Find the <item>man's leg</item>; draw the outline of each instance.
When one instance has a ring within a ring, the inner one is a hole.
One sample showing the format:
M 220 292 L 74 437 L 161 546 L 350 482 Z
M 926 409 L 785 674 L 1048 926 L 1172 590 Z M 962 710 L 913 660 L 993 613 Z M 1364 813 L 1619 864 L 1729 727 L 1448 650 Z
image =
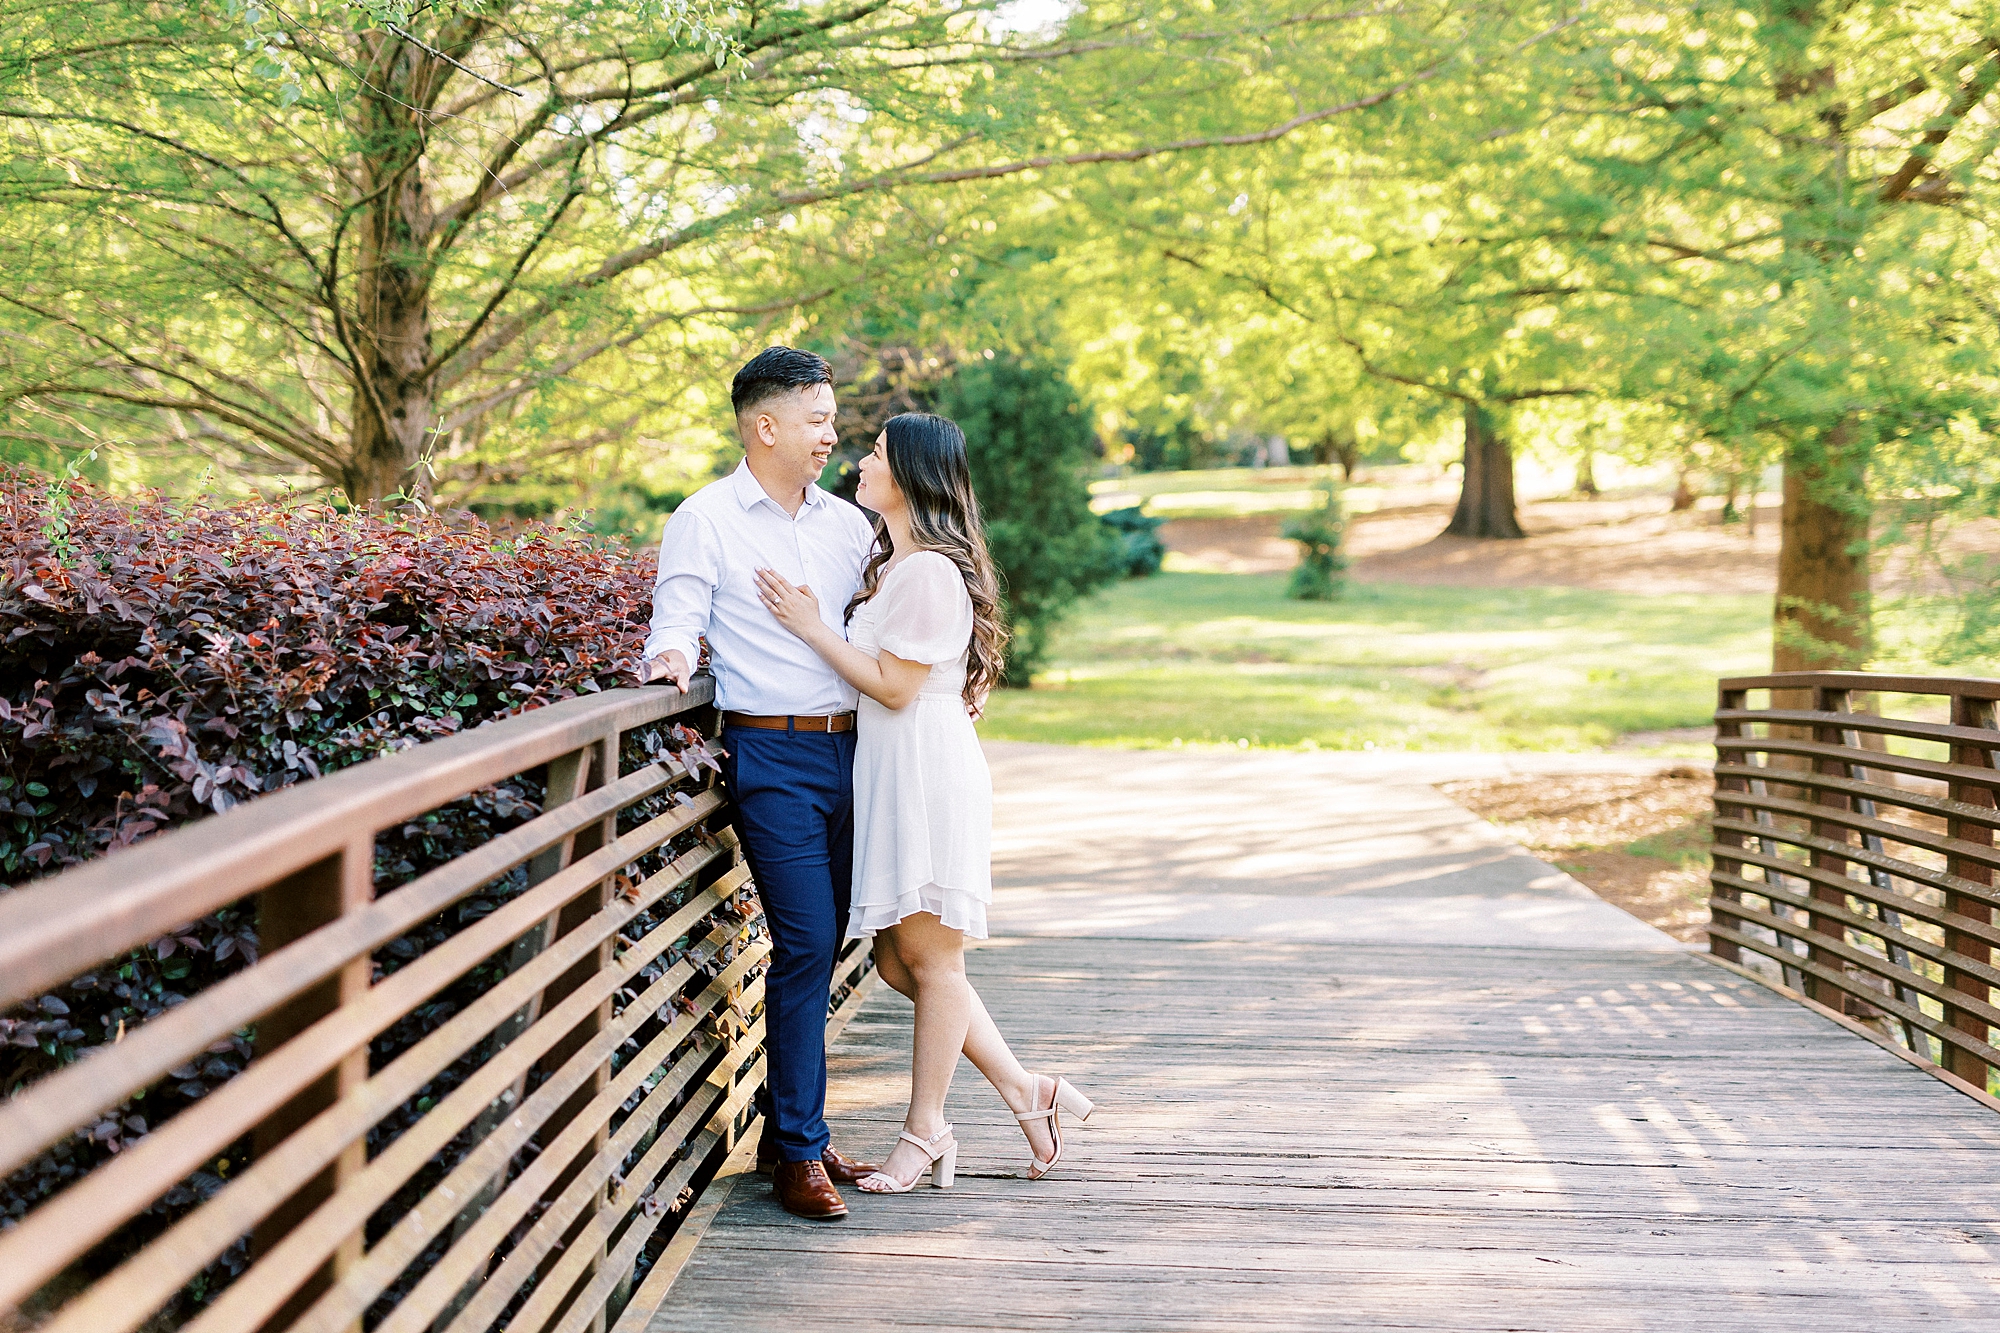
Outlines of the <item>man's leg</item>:
M 852 772 L 856 741 L 855 732 L 834 734 L 834 761 L 837 766 L 837 798 L 827 820 L 831 878 L 834 894 L 837 929 L 835 952 L 845 934 L 851 905 L 854 834 Z
M 826 1087 L 824 1032 L 833 961 L 842 925 L 836 917 L 833 856 L 827 835 L 842 786 L 836 754 L 829 735 L 730 728 L 723 772 L 736 804 L 743 847 L 757 883 L 773 945 L 765 997 L 768 1109 L 780 1160 L 794 1162 L 818 1161 L 829 1140 L 823 1113 Z

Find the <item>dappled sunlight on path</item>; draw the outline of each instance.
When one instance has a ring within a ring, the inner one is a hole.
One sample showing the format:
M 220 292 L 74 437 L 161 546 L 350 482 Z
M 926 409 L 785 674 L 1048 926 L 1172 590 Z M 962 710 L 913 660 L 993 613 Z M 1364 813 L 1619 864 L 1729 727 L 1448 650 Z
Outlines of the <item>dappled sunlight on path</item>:
M 1197 755 L 992 746 L 997 792 L 995 938 L 970 950 L 967 970 L 1026 1065 L 1067 1076 L 1099 1103 L 1050 1180 L 1026 1182 L 1021 1132 L 976 1071 L 962 1067 L 948 1108 L 962 1146 L 955 1190 L 854 1197 L 847 1222 L 816 1227 L 785 1216 L 754 1177 L 740 1177 L 651 1327 L 652 1333 L 713 1328 L 1087 1329 L 1139 1333 L 1253 1329 L 1492 1331 L 1972 1329 L 2000 1296 L 2000 1125 L 1988 1111 L 1890 1054 L 1751 982 L 1704 962 L 1531 857 L 1424 785 L 1444 772 L 1498 777 L 1526 756 Z M 829 1115 L 847 1151 L 877 1153 L 894 1138 L 907 1086 L 910 1004 L 878 988 L 834 1049 Z M 1560 938 L 1538 938 L 1525 922 L 1540 912 L 1575 914 Z

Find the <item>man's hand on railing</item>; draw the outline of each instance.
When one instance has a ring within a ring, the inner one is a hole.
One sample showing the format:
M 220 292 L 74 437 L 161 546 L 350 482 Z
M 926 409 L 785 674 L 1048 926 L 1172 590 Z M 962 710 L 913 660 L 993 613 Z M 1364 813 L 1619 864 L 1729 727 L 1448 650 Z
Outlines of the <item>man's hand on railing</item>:
M 679 650 L 670 650 L 662 655 L 642 662 L 639 669 L 639 683 L 643 685 L 658 680 L 670 680 L 682 693 L 687 691 L 692 672 L 685 656 Z

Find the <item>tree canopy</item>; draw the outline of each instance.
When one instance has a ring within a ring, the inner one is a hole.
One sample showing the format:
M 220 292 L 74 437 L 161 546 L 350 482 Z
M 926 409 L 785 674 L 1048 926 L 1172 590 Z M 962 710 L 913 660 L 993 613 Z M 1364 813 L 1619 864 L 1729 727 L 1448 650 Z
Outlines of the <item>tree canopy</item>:
M 1560 448 L 1686 459 L 1736 477 L 1785 466 L 1787 519 L 1780 659 L 1795 664 L 1867 657 L 1870 546 L 1945 515 L 1993 511 L 1999 384 L 2000 4 L 1806 0 L 1332 4 L 1311 0 L 1091 0 L 1032 27 L 992 0 L 799 0 L 723 6 L 700 0 L 320 0 L 296 6 L 90 0 L 15 9 L 0 36 L 0 449 L 46 466 L 89 446 L 335 485 L 360 502 L 402 491 L 458 502 L 526 478 L 586 489 L 633 457 L 718 438 L 721 383 L 746 349 L 783 339 L 825 350 L 852 380 L 908 397 L 986 349 L 1067 371 L 1106 440 L 1191 464 L 1235 431 L 1278 432 L 1349 456 L 1365 442 L 1465 442 L 1468 483 L 1456 530 L 1509 536 L 1513 451 Z
M 22 10 L 3 40 L 0 106 L 14 149 L 0 189 L 8 355 L 0 379 L 16 439 L 56 446 L 83 439 L 164 437 L 309 469 L 358 499 L 518 473 L 703 411 L 716 364 L 752 329 L 815 307 L 907 301 L 935 279 L 941 249 L 992 229 L 977 207 L 994 184 L 1071 168 L 1266 143 L 1390 101 L 1447 73 L 1465 19 L 1432 0 L 1418 10 L 1337 12 L 1309 3 L 1168 12 L 1144 3 L 1094 5 L 1059 31 L 1021 33 L 995 20 L 995 5 L 954 0 L 860 0 L 711 7 L 556 0 L 428 5 L 312 3 L 294 7 L 104 1 Z

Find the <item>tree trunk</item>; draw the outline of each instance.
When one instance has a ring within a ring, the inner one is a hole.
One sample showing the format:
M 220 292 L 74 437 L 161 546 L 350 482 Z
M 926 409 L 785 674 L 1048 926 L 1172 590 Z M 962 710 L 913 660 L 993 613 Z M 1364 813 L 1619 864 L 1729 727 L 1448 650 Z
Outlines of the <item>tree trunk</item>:
M 1671 511 L 1676 513 L 1691 510 L 1697 502 L 1697 494 L 1692 484 L 1692 478 L 1690 470 L 1684 468 L 1678 473 L 1677 484 L 1671 502 Z
M 1361 453 L 1357 437 L 1347 436 L 1338 440 L 1335 446 L 1334 453 L 1342 468 L 1343 480 L 1350 483 L 1354 481 L 1356 472 L 1359 466 Z
M 1595 455 L 1593 447 L 1586 445 L 1579 458 L 1576 468 L 1575 490 L 1577 494 L 1591 498 L 1596 498 L 1602 493 L 1595 476 Z
M 1842 423 L 1815 440 L 1789 449 L 1785 458 L 1778 583 L 1774 614 L 1774 671 L 1859 669 L 1870 655 L 1872 635 L 1868 554 L 1869 512 L 1865 489 L 1866 450 L 1853 444 L 1851 427 Z
M 1494 428 L 1492 414 L 1482 405 L 1468 402 L 1465 407 L 1465 438 L 1462 489 L 1455 513 L 1446 530 L 1447 534 L 1480 538 L 1517 539 L 1525 537 L 1516 517 L 1513 460 L 1509 444 Z
M 355 264 L 354 340 L 360 378 L 352 390 L 350 448 L 340 481 L 353 504 L 374 504 L 395 493 L 428 496 L 428 479 L 417 470 L 435 418 L 435 376 L 424 373 L 432 354 L 429 247 L 433 221 L 423 178 L 420 134 L 410 115 L 410 105 L 422 105 L 419 86 L 427 76 L 421 52 L 404 43 L 389 86 L 409 93 L 408 100 L 376 97 L 364 113 L 371 121 L 369 161 L 373 201 L 362 220 Z

